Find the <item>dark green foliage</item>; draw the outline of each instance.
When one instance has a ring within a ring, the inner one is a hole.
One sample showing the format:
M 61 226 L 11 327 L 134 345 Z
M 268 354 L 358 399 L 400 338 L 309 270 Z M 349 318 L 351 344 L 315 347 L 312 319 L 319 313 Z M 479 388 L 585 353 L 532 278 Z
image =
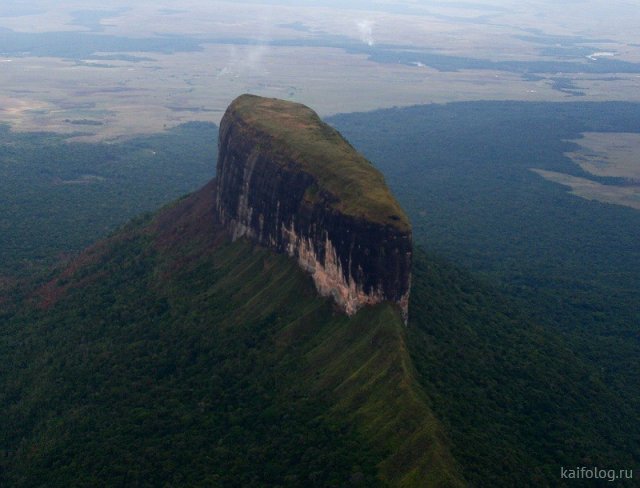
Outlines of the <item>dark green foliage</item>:
M 560 477 L 561 466 L 606 466 L 612 469 L 632 469 L 640 459 L 640 446 L 636 425 L 632 425 L 637 413 L 634 407 L 619 396 L 599 367 L 580 358 L 570 343 L 548 328 L 532 323 L 519 306 L 493 287 L 480 282 L 467 272 L 455 268 L 435 256 L 428 256 L 419 252 L 415 260 L 408 342 L 423 384 L 433 403 L 434 413 L 445 423 L 453 442 L 453 454 L 464 468 L 464 475 L 473 486 L 563 486 Z
M 433 368 L 445 367 L 448 359 L 459 357 L 446 375 L 428 390 L 433 394 L 444 395 L 438 414 L 452 416 L 450 423 L 457 454 L 472 457 L 459 460 L 478 476 L 508 476 L 509 467 L 490 457 L 492 449 L 520 451 L 514 446 L 529 445 L 523 452 L 522 466 L 532 462 L 544 471 L 547 463 L 562 459 L 609 459 L 609 464 L 622 468 L 640 459 L 636 440 L 640 437 L 637 413 L 640 409 L 640 333 L 640 211 L 574 197 L 564 187 L 548 182 L 528 169 L 542 168 L 610 183 L 616 182 L 589 176 L 563 154 L 577 147 L 566 140 L 578 138 L 582 131 L 640 132 L 640 105 L 627 103 L 563 104 L 504 102 L 480 102 L 406 108 L 334 117 L 330 121 L 381 169 L 412 220 L 415 241 L 441 257 L 473 271 L 512 299 L 507 309 L 518 309 L 516 316 L 544 326 L 542 337 L 530 332 L 506 333 L 508 320 L 493 332 L 492 320 L 482 311 L 498 303 L 488 296 L 475 304 L 471 284 L 461 289 L 471 303 L 463 304 L 460 296 L 450 298 L 450 322 L 437 331 L 439 353 L 431 358 Z M 531 403 L 524 393 L 527 388 L 541 388 L 535 395 L 544 399 L 545 382 L 537 382 L 539 377 L 575 382 L 566 402 L 562 407 L 552 391 L 537 410 L 526 410 Z M 516 358 L 521 363 L 509 381 L 520 382 L 505 389 L 497 399 L 491 391 L 509 376 L 477 378 L 476 373 L 484 368 L 510 368 Z M 538 349 L 538 361 L 545 366 L 536 374 L 534 364 L 523 360 L 534 352 L 538 340 L 558 340 L 575 359 L 575 363 L 566 355 Z M 496 422 L 480 433 L 468 427 L 470 419 L 479 419 L 473 408 L 465 406 L 471 391 L 475 392 L 474 408 L 483 406 L 476 399 L 491 395 L 480 414 L 483 421 Z M 513 351 L 494 361 L 488 354 L 498 348 Z M 413 297 L 417 304 L 435 298 L 415 291 Z M 419 322 L 427 309 L 420 307 L 411 313 Z M 425 352 L 416 357 L 416 365 L 424 368 Z M 572 364 L 581 364 L 585 369 L 582 377 Z M 473 454 L 475 449 L 488 451 L 486 455 Z M 530 335 L 531 344 L 518 342 Z M 494 363 L 482 365 L 482 357 Z
M 528 168 L 540 168 L 591 178 L 562 153 L 576 149 L 567 139 L 577 138 L 582 131 L 640 132 L 640 105 L 619 103 L 588 104 L 562 104 L 503 102 L 478 102 L 383 111 L 360 115 L 341 116 L 332 120 L 368 157 L 379 165 L 412 220 L 415 242 L 504 286 L 508 293 L 523 300 L 529 312 L 536 318 L 573 333 L 574 339 L 585 343 L 590 355 L 601 356 L 606 370 L 633 369 L 636 384 L 640 383 L 637 361 L 630 365 L 628 360 L 640 353 L 637 337 L 640 306 L 640 211 L 582 199 L 569 194 L 566 188 L 546 181 Z
M 452 441 L 451 449 L 466 479 L 475 486 L 559 486 L 559 465 L 635 468 L 640 458 L 638 330 L 640 303 L 640 214 L 634 210 L 582 200 L 529 171 L 530 166 L 588 177 L 562 153 L 575 147 L 566 141 L 586 130 L 640 132 L 640 109 L 634 104 L 538 104 L 483 102 L 412 108 L 336 117 L 331 121 L 381 169 L 414 223 L 414 238 L 431 252 L 417 257 L 407 340 L 417 373 L 431 407 Z M 17 316 L 0 301 L 0 442 L 0 486 L 79 485 L 228 486 L 243 485 L 343 486 L 348 479 L 372 485 L 382 453 L 363 439 L 364 433 L 318 389 L 316 374 L 302 365 L 319 341 L 339 364 L 323 363 L 325 370 L 349 372 L 345 350 L 375 346 L 374 336 L 345 333 L 346 320 L 334 314 L 286 259 L 269 257 L 262 251 L 227 246 L 214 256 L 198 254 L 197 240 L 181 242 L 182 260 L 176 269 L 136 227 L 150 222 L 149 216 L 123 230 L 131 236 L 118 242 L 107 255 L 59 281 L 59 287 L 83 281 L 51 309 L 23 308 Z M 51 262 L 56 252 L 77 249 L 135 214 L 194 186 L 192 163 L 204 174 L 214 165 L 198 166 L 187 141 L 202 128 L 196 124 L 164 146 L 166 135 L 141 139 L 127 149 L 137 157 L 128 161 L 118 145 L 70 145 L 49 134 L 2 134 L 2 220 L 0 274 L 21 269 L 21 263 Z M 76 162 L 95 157 L 101 169 L 121 178 L 129 188 L 122 194 L 106 180 L 61 187 L 49 185 L 53 176 L 71 181 L 87 174 L 104 175 Z M 168 151 L 159 177 L 143 154 L 159 145 Z M 384 419 L 401 403 L 384 398 Z M 53 165 L 53 175 L 45 171 L 60 155 L 77 163 Z M 378 411 L 378 403 L 370 402 L 357 419 Z M 358 400 L 357 386 L 340 396 Z M 38 303 L 40 298 L 32 294 L 16 298 Z M 95 220 L 73 220 L 97 211 Z M 452 261 L 473 274 L 448 265 Z
M 353 48 L 347 48 L 349 52 L 360 52 L 369 54 L 369 59 L 374 62 L 413 65 L 419 63 L 441 71 L 457 71 L 465 69 L 498 71 L 527 74 L 570 73 L 640 73 L 640 64 L 616 59 L 599 60 L 585 63 L 583 57 L 576 53 L 570 61 L 563 59 L 492 61 L 488 59 L 454 56 L 433 52 L 411 49 L 399 50 L 392 48 L 369 49 L 358 46 Z
M 377 458 L 347 422 L 328 414 L 327 401 L 299 381 L 306 364 L 304 352 L 294 347 L 285 354 L 276 343 L 278 330 L 308 310 L 329 324 L 331 309 L 317 299 L 310 283 L 289 261 L 246 246 L 225 247 L 215 255 L 205 255 L 173 277 L 158 278 L 171 264 L 155 251 L 148 236 L 137 233 L 111 243 L 105 255 L 70 279 L 71 284 L 90 277 L 49 311 L 27 310 L 2 327 L 0 379 L 0 405 L 4 416 L 0 422 L 0 486 L 180 486 L 350 486 L 375 486 Z M 256 308 L 243 312 L 247 293 L 255 299 Z M 293 295 L 301 299 L 289 309 L 281 308 L 282 300 L 294 304 Z M 277 274 L 262 271 L 269 264 Z
M 351 319 L 334 311 L 329 301 L 318 297 L 311 280 L 290 259 L 240 241 L 231 244 L 215 220 L 213 182 L 151 216 L 132 221 L 108 239 L 83 252 L 50 281 L 33 292 L 18 312 L 0 322 L 0 409 L 5 413 L 0 423 L 0 485 L 37 486 L 44 481 L 54 486 L 387 486 L 420 486 L 426 481 L 444 486 L 462 486 L 459 470 L 449 451 L 446 436 L 430 410 L 418 382 L 405 344 L 405 329 L 398 309 L 388 303 L 366 308 Z
M 214 171 L 218 132 L 212 124 L 188 123 L 162 134 L 138 137 L 118 143 L 73 143 L 50 133 L 13 133 L 5 126 L 0 126 L 0 237 L 0 275 L 29 274 L 55 262 L 62 254 L 77 251 L 142 212 L 152 210 L 184 193 L 194 190 L 210 179 Z

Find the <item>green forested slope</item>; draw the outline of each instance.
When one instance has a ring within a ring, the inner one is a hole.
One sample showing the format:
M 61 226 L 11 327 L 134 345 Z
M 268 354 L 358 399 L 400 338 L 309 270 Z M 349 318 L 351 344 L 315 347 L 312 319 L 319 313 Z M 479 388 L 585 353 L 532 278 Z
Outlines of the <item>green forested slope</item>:
M 435 256 L 419 253 L 415 261 L 408 333 L 408 344 L 421 381 L 432 403 L 433 411 L 446 427 L 453 444 L 452 452 L 463 468 L 463 474 L 471 485 L 487 487 L 502 486 L 535 487 L 574 486 L 575 480 L 560 479 L 561 467 L 596 466 L 602 469 L 635 469 L 640 461 L 640 443 L 637 433 L 637 410 L 619 392 L 616 385 L 608 381 L 606 371 L 582 357 L 572 342 L 550 327 L 532 322 L 521 304 L 506 296 L 495 287 Z M 602 480 L 582 481 L 580 486 L 602 486 Z M 617 480 L 617 486 L 636 486 L 632 480 Z
M 383 172 L 413 220 L 417 240 L 442 257 L 416 255 L 409 328 L 398 327 L 389 308 L 362 311 L 352 322 L 333 312 L 289 261 L 239 242 L 230 247 L 209 233 L 207 210 L 191 197 L 163 211 L 164 219 L 147 217 L 81 255 L 67 272 L 59 272 L 35 292 L 15 291 L 17 310 L 0 291 L 0 486 L 105 486 L 205 486 L 382 484 L 384 479 L 421 486 L 429 479 L 463 480 L 475 486 L 558 486 L 561 464 L 636 469 L 639 461 L 638 384 L 638 212 L 581 200 L 527 170 L 532 165 L 569 173 L 578 171 L 561 153 L 574 147 L 566 142 L 583 130 L 638 130 L 638 107 L 630 104 L 525 104 L 497 102 L 440 106 L 344 116 L 337 125 Z M 39 171 L 50 163 L 39 146 L 49 136 L 29 134 L 33 141 L 4 138 L 3 154 L 29 162 L 23 166 L 2 164 L 3 231 L 0 236 L 1 265 L 21 273 L 25 265 L 53 262 L 58 251 L 76 248 L 137 212 L 139 202 L 163 202 L 185 182 L 203 178 L 209 165 L 195 160 L 211 148 L 188 152 L 190 134 L 174 135 L 158 168 L 146 158 L 127 181 L 127 169 L 136 166 L 136 157 L 122 166 L 122 181 L 135 182 L 124 195 L 118 185 L 56 186 Z M 63 179 L 74 180 L 92 165 L 110 161 L 101 153 L 72 145 L 59 149 L 96 157 L 56 162 Z M 483 278 L 450 266 L 450 261 L 482 273 Z M 12 239 L 32 245 L 29 249 L 12 247 Z M 158 185 L 144 185 L 157 170 Z M 131 150 L 141 158 L 151 146 Z M 405 453 L 394 458 L 387 447 Z M 408 458 L 416 469 L 401 465 Z
M 600 371 L 579 358 L 557 333 L 532 323 L 515 304 L 488 285 L 434 257 L 417 252 L 408 328 L 403 326 L 396 309 L 388 305 L 366 308 L 350 319 L 333 309 L 330 303 L 318 297 L 309 279 L 288 259 L 242 241 L 231 244 L 213 223 L 211 186 L 151 216 L 139 219 L 83 253 L 67 268 L 30 293 L 26 305 L 0 320 L 0 393 L 1 485 L 40 486 L 44 480 L 55 486 L 388 486 L 559 486 L 559 466 L 594 465 L 628 469 L 638 460 L 638 442 L 628 424 L 635 414 L 604 380 Z
M 450 455 L 447 440 L 415 378 L 405 341 L 406 331 L 397 311 L 389 305 L 367 308 L 349 320 L 317 295 L 310 280 L 289 259 L 240 241 L 230 245 L 213 223 L 211 186 L 148 218 L 132 223 L 107 240 L 90 248 L 65 270 L 34 291 L 27 306 L 1 322 L 0 396 L 1 484 L 12 486 L 297 486 L 456 486 L 460 484 L 459 468 Z

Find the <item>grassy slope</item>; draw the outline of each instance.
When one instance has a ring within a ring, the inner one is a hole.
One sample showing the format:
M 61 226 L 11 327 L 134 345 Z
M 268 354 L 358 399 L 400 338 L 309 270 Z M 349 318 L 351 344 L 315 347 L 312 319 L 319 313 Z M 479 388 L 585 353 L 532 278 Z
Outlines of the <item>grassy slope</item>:
M 124 483 L 133 486 L 336 486 L 353 485 L 460 486 L 459 471 L 448 450 L 447 441 L 418 386 L 405 343 L 406 332 L 396 310 L 387 304 L 363 311 L 351 320 L 335 312 L 327 301 L 318 298 L 309 279 L 289 260 L 243 242 L 227 243 L 212 224 L 212 193 L 210 187 L 165 209 L 151 221 L 134 223 L 79 257 L 80 264 L 59 275 L 33 295 L 33 305 L 1 323 L 0 405 L 4 413 L 0 426 L 2 449 L 0 484 L 29 487 L 46 481 L 54 485 L 105 486 Z
M 228 110 L 232 114 L 271 138 L 277 150 L 289 156 L 306 171 L 315 177 L 318 182 L 319 188 L 333 195 L 338 200 L 335 204 L 339 210 L 345 213 L 395 227 L 405 231 L 410 229 L 409 219 L 386 185 L 383 175 L 345 140 L 337 131 L 323 122 L 314 111 L 303 105 L 278 99 L 272 99 L 243 94 L 231 104 Z

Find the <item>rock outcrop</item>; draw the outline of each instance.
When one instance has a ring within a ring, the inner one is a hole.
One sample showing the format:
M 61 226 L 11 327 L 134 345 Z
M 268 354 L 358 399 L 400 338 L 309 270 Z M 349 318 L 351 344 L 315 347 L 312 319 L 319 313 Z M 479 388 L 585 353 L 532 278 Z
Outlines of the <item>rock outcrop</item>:
M 322 121 L 311 109 L 295 103 L 243 94 L 230 105 L 221 121 L 216 183 L 216 212 L 234 239 L 245 236 L 265 246 L 294 257 L 302 268 L 310 273 L 320 294 L 331 297 L 349 316 L 365 305 L 388 300 L 399 304 L 406 321 L 410 286 L 412 250 L 411 228 L 407 217 L 387 187 L 381 174 L 336 131 Z

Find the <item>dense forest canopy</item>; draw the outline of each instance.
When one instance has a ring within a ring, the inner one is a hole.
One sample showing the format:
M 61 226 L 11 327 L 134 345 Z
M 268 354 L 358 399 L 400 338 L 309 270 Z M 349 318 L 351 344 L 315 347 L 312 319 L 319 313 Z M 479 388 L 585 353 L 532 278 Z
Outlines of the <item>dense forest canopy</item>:
M 640 106 L 626 103 L 564 103 L 476 102 L 424 106 L 336 116 L 328 121 L 381 170 L 412 221 L 417 250 L 407 342 L 417 377 L 434 413 L 446 431 L 463 478 L 481 487 L 507 480 L 520 486 L 554 484 L 560 465 L 595 465 L 629 468 L 640 459 L 639 393 L 640 211 L 581 198 L 530 170 L 536 168 L 586 178 L 605 185 L 621 185 L 620 179 L 592 176 L 566 156 L 583 132 L 640 132 Z M 160 462 L 159 479 L 198 483 L 269 479 L 294 460 L 309 468 L 313 452 L 333 467 L 328 472 L 315 465 L 314 483 L 373 483 L 379 451 L 352 449 L 363 440 L 337 417 L 327 417 L 313 400 L 293 387 L 289 359 L 266 354 L 275 336 L 289 322 L 276 310 L 237 330 L 213 332 L 204 318 L 233 301 L 209 289 L 222 275 L 214 259 L 186 269 L 166 282 L 167 288 L 148 287 L 163 269 L 163 260 L 149 250 L 149 237 L 142 233 L 111 248 L 109 259 L 61 279 L 60 288 L 94 274 L 99 277 L 87 290 L 74 292 L 63 307 L 41 311 L 34 288 L 58 275 L 50 269 L 132 218 L 200 187 L 213 176 L 216 147 L 216 126 L 193 122 L 160 134 L 107 143 L 80 143 L 47 133 L 15 133 L 4 127 L 0 133 L 0 200 L 4 211 L 0 224 L 0 325 L 2 332 L 1 402 L 4 411 L 2 461 L 10 480 L 42 479 L 46 471 L 67 482 L 74 475 L 63 459 L 77 459 L 89 484 L 104 466 L 87 461 L 86 453 L 107 457 L 115 445 L 141 447 L 126 432 L 144 433 L 146 455 L 134 477 Z M 232 452 L 247 448 L 265 469 L 250 468 Z M 123 481 L 126 455 L 108 469 L 110 480 Z M 121 409 L 118 424 L 98 413 L 113 402 Z M 267 395 L 265 387 L 282 374 L 287 378 L 275 396 Z M 304 468 L 279 481 L 292 487 L 308 474 Z M 222 439 L 209 453 L 203 431 Z M 212 456 L 220 470 L 206 478 L 207 456 Z M 120 230 L 120 234 L 150 221 L 148 215 Z M 169 446 L 181 445 L 181 459 L 169 456 Z M 217 399 L 209 404 L 194 391 L 208 392 Z M 287 427 L 274 437 L 270 424 Z M 121 444 L 93 441 L 96 434 Z M 185 421 L 190 426 L 185 436 L 178 435 Z M 90 316 L 95 319 L 87 330 L 81 326 Z M 213 377 L 193 371 L 225 372 Z M 312 299 L 308 307 L 325 307 Z M 282 299 L 276 286 L 272 299 Z

